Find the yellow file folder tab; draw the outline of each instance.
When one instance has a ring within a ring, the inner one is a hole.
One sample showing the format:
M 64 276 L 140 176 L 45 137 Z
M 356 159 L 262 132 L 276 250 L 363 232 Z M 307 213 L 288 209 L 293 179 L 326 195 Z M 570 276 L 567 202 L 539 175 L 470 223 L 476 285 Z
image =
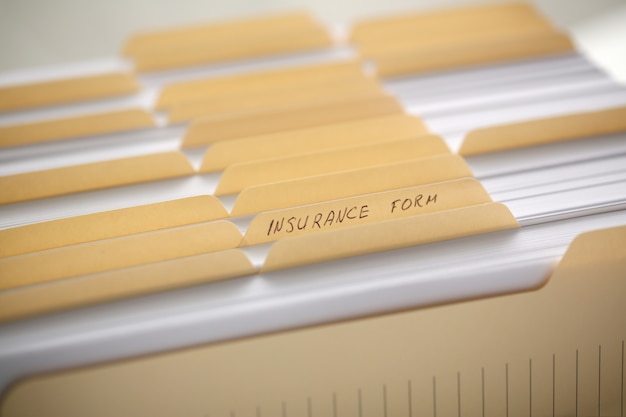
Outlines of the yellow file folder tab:
M 138 54 L 132 57 L 137 71 L 144 72 L 172 69 L 182 67 L 217 63 L 291 53 L 327 48 L 333 46 L 333 40 L 324 28 L 313 26 L 309 27 L 295 28 L 283 34 L 254 36 L 247 39 L 228 41 L 226 43 L 218 39 L 204 41 L 189 47 L 183 46 L 179 49 L 169 49 L 152 53 Z
M 6 229 L 0 231 L 0 241 L 5 242 L 0 247 L 0 257 L 6 257 L 104 239 L 169 228 L 208 221 L 228 217 L 228 213 L 216 197 L 207 195 L 202 195 L 175 200 L 72 217 Z
M 209 222 L 103 240 L 42 251 L 0 259 L 0 290 L 3 290 L 95 273 L 211 252 L 239 247 L 242 237 L 240 231 L 232 223 L 225 221 Z
M 333 41 L 326 30 L 307 13 L 291 13 L 229 22 L 208 24 L 203 27 L 184 28 L 152 33 L 140 34 L 130 39 L 124 49 L 124 53 L 135 61 L 136 67 L 139 71 L 149 71 L 237 59 L 252 58 L 272 54 L 293 52 L 332 46 Z
M 382 77 L 400 76 L 409 74 L 443 70 L 469 66 L 548 56 L 573 52 L 575 48 L 567 35 L 551 30 L 546 30 L 524 34 L 504 35 L 492 38 L 473 40 L 464 40 L 456 43 L 437 46 L 430 45 L 410 47 L 399 51 L 377 55 L 374 59 L 378 75 Z
M 445 155 L 423 158 L 366 168 L 281 182 L 250 187 L 243 190 L 239 195 L 231 212 L 232 216 L 244 215 L 326 201 L 372 193 L 397 189 L 472 176 L 470 169 L 462 158 L 456 155 Z
M 529 416 L 621 416 L 623 393 L 623 348 L 626 337 L 626 227 L 582 234 L 576 239 L 551 278 L 536 290 L 406 311 L 179 350 L 166 353 L 31 378 L 18 383 L 4 398 L 2 412 L 8 415 L 121 415 L 131 409 L 134 414 L 163 416 L 173 413 L 250 416 L 281 415 L 281 408 L 290 415 L 305 416 L 310 409 L 315 415 L 362 416 L 433 416 Z M 178 378 L 146 378 L 146 375 L 167 375 L 174 370 Z M 574 260 L 585 264 L 568 268 Z M 234 364 L 246 372 L 232 372 Z
M 217 40 L 222 39 L 226 42 L 233 40 L 244 40 L 262 33 L 269 35 L 280 34 L 304 27 L 316 25 L 317 23 L 311 14 L 304 12 L 288 12 L 276 14 L 211 22 L 201 25 L 168 29 L 136 34 L 130 38 L 124 46 L 123 53 L 128 56 L 132 56 L 150 53 L 155 53 L 167 49 L 174 49 L 186 46 L 192 46 L 200 44 L 208 40 Z
M 281 32 L 302 26 L 310 25 L 315 22 L 310 13 L 300 12 L 292 12 L 278 14 L 220 21 L 197 26 L 155 31 L 136 34 L 129 39 L 124 46 L 123 51 L 124 55 L 131 56 L 144 53 L 157 52 L 163 49 L 174 49 L 186 45 L 201 42 L 207 39 L 213 39 L 248 36 L 262 31 L 269 32 Z
M 128 109 L 103 113 L 85 115 L 18 125 L 0 126 L 0 147 L 18 146 L 64 139 L 126 131 L 147 128 L 155 126 L 155 121 L 149 113 L 141 109 Z
M 178 82 L 164 86 L 156 104 L 156 108 L 162 110 L 167 109 L 182 102 L 200 99 L 226 99 L 237 96 L 275 92 L 283 89 L 299 87 L 362 77 L 364 73 L 360 63 L 353 60 L 313 64 L 259 71 L 195 80 Z
M 260 271 L 265 272 L 372 253 L 423 244 L 520 227 L 506 206 L 498 203 L 483 204 L 416 216 L 390 220 L 328 231 L 280 240 L 274 243 Z
M 17 288 L 0 292 L 0 322 L 6 321 L 124 298 L 243 276 L 255 274 L 257 271 L 243 252 L 237 248 L 153 263 L 77 277 L 67 280 L 54 281 L 38 285 Z
M 617 267 L 626 263 L 626 225 L 612 228 L 592 231 L 577 236 L 568 249 L 551 279 L 570 279 L 561 277 L 577 276 L 581 279 L 592 279 L 592 277 L 601 277 L 597 268 L 605 270 L 609 276 L 616 272 L 621 272 L 621 279 L 625 278 L 623 274 L 626 269 Z
M 206 151 L 200 170 L 202 172 L 210 172 L 222 170 L 233 164 L 304 154 L 319 151 L 335 149 L 363 144 L 383 143 L 389 141 L 418 137 L 425 142 L 436 139 L 430 135 L 425 135 L 427 129 L 419 119 L 405 114 L 399 114 L 357 120 L 315 127 L 288 131 L 214 143 Z
M 197 119 L 192 122 L 185 135 L 182 143 L 182 147 L 198 147 L 220 141 L 317 126 L 322 125 L 380 116 L 403 113 L 402 107 L 395 98 L 386 94 L 374 94 L 340 99 L 314 102 L 305 104 L 245 112 L 222 116 Z
M 457 32 L 450 32 L 432 37 L 410 37 L 396 39 L 394 38 L 391 44 L 387 38 L 370 44 L 365 44 L 359 47 L 359 55 L 364 58 L 370 58 L 376 60 L 377 57 L 382 57 L 394 55 L 398 56 L 409 53 L 415 50 L 419 51 L 425 48 L 436 51 L 444 51 L 448 48 L 456 46 L 480 45 L 484 42 L 501 38 L 504 39 L 516 39 L 522 37 L 531 36 L 535 34 L 554 33 L 553 29 L 548 27 L 522 26 L 515 25 L 513 26 L 504 26 L 495 28 L 490 26 L 487 26 L 469 33 Z
M 372 194 L 262 213 L 255 216 L 251 222 L 243 238 L 242 245 L 251 245 L 269 242 L 289 237 L 379 222 L 386 220 L 419 215 L 481 204 L 491 202 L 491 198 L 479 182 L 471 178 L 462 179 Z
M 468 156 L 557 142 L 577 139 L 626 131 L 626 107 L 619 107 L 610 109 L 535 120 L 477 129 L 468 133 L 459 151 L 461 155 Z
M 478 32 L 495 31 L 512 27 L 550 28 L 550 23 L 530 5 L 526 3 L 506 3 L 463 7 L 457 7 L 447 10 L 405 14 L 361 21 L 356 23 L 351 32 L 351 41 L 360 46 L 389 41 L 390 39 L 401 40 L 411 37 L 417 41 L 427 38 L 436 39 L 441 37 L 448 38 L 454 37 L 458 38 Z
M 130 73 L 112 73 L 69 79 L 64 79 L 31 84 L 26 84 L 0 88 L 0 111 L 11 111 L 43 106 L 64 104 L 86 100 L 99 99 L 122 95 L 131 94 L 138 91 L 140 87 L 135 77 Z
M 229 166 L 223 173 L 219 181 L 215 194 L 219 196 L 238 193 L 248 187 L 282 181 L 314 176 L 403 161 L 428 156 L 451 153 L 441 138 L 433 135 L 429 135 L 412 139 L 406 139 L 375 144 L 353 146 L 344 148 L 282 158 L 237 164 Z
M 361 57 L 373 60 L 380 76 L 395 76 L 420 72 L 449 69 L 463 66 L 474 65 L 570 52 L 574 49 L 568 37 L 552 28 L 551 24 L 529 5 L 517 3 L 462 8 L 453 10 L 407 15 L 365 22 L 355 25 L 351 40 L 356 43 Z
M 202 41 L 208 38 L 213 39 L 222 37 L 226 39 L 239 36 L 247 36 L 261 31 L 270 32 L 280 32 L 296 27 L 310 25 L 315 22 L 310 14 L 301 12 L 291 12 L 278 14 L 236 19 L 210 23 L 202 25 L 150 32 L 136 34 L 129 39 L 124 46 L 123 53 L 127 56 L 151 52 L 157 52 L 164 49 L 174 49 L 186 44 Z
M 88 191 L 184 176 L 192 175 L 195 171 L 183 153 L 177 151 L 119 159 L 32 172 L 0 177 L 0 204 L 7 204 Z
M 168 123 L 177 123 L 189 121 L 199 117 L 254 110 L 279 106 L 297 105 L 303 103 L 360 95 L 382 93 L 384 90 L 377 80 L 363 75 L 357 77 L 331 81 L 326 83 L 299 85 L 290 89 L 284 88 L 269 92 L 265 92 L 248 95 L 238 95 L 230 97 L 197 99 L 182 102 L 172 107 L 169 113 Z

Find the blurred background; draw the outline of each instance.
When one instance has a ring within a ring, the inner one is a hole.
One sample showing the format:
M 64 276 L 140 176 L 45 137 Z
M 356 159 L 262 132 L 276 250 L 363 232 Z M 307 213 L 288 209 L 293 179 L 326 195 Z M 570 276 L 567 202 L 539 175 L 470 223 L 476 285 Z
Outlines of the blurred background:
M 297 9 L 309 10 L 325 23 L 347 25 L 359 19 L 403 12 L 453 7 L 459 5 L 495 2 L 487 0 L 288 0 L 230 0 L 226 1 L 204 0 L 108 0 L 104 1 L 82 0 L 0 0 L 0 72 L 12 72 L 24 69 L 89 60 L 117 55 L 125 39 L 131 34 L 138 31 L 195 24 L 245 15 Z M 534 0 L 533 3 L 559 27 L 571 33 L 580 49 L 622 83 L 626 83 L 626 0 Z

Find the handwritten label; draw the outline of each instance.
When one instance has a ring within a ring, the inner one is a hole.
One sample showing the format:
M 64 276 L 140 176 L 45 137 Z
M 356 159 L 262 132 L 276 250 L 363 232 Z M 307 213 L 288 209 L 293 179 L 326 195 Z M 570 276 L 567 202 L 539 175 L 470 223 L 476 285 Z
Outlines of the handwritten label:
M 467 178 L 456 180 L 372 194 L 315 204 L 261 213 L 252 220 L 241 244 L 250 245 L 273 241 L 287 237 L 327 230 L 377 222 L 390 219 L 411 216 L 490 202 L 491 200 L 480 184 L 474 179 Z
M 345 207 L 336 211 L 332 209 L 326 212 L 317 212 L 314 216 L 308 215 L 305 218 L 292 216 L 287 219 L 284 216 L 279 219 L 272 219 L 267 232 L 267 236 L 280 233 L 284 228 L 284 233 L 292 233 L 297 230 L 302 231 L 309 229 L 312 230 L 316 228 L 320 229 L 332 226 L 334 224 L 341 224 L 345 221 L 358 220 L 367 218 L 369 214 L 369 206 L 367 204 L 359 206 Z
M 404 211 L 408 210 L 412 208 L 421 208 L 433 204 L 437 204 L 437 194 L 431 195 L 419 194 L 413 198 L 395 199 L 391 204 L 391 213 L 393 213 L 398 209 Z

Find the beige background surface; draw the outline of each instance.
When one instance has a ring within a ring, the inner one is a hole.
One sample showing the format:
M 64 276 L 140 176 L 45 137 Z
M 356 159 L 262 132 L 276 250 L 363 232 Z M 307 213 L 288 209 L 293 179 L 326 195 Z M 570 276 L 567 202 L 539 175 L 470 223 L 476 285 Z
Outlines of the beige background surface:
M 409 10 L 425 10 L 462 4 L 483 3 L 494 0 L 388 0 L 382 1 L 364 0 L 180 0 L 176 1 L 154 0 L 0 0 L 0 72 L 4 72 L 94 59 L 116 55 L 128 34 L 141 30 L 203 22 L 242 15 L 293 9 L 307 9 L 316 14 L 322 21 L 333 24 L 349 23 L 357 19 Z M 572 33 L 580 47 L 619 79 L 626 83 L 626 0 L 532 0 L 556 24 Z

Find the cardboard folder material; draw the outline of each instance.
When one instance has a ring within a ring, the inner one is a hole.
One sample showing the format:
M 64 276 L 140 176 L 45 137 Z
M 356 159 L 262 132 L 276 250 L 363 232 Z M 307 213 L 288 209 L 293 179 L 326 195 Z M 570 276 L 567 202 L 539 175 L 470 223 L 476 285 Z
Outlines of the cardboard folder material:
M 203 223 L 103 240 L 42 251 L 0 259 L 0 290 L 4 290 L 88 274 L 179 258 L 238 247 L 242 238 L 241 233 L 232 223 L 225 221 L 216 222 Z
M 525 243 L 516 220 L 506 206 L 492 202 L 461 156 L 450 154 L 438 139 L 436 147 L 447 154 L 355 169 L 358 165 L 407 156 L 376 151 L 384 147 L 432 141 L 419 120 L 404 115 L 397 101 L 379 97 L 338 104 L 327 100 L 319 107 L 283 102 L 284 108 L 207 120 L 192 125 L 184 146 L 207 146 L 202 171 L 225 171 L 218 194 L 241 190 L 231 215 L 255 214 L 244 239 L 236 226 L 228 221 L 202 222 L 205 216 L 226 217 L 225 209 L 211 196 L 210 210 L 169 202 L 25 227 L 18 241 L 16 230 L 0 231 L 0 242 L 10 242 L 6 258 L 0 259 L 0 322 L 262 272 L 231 287 L 211 284 L 211 295 L 226 295 L 215 310 L 197 297 L 198 305 L 182 304 L 175 292 L 160 299 L 163 317 L 148 315 L 140 299 L 123 306 L 117 319 L 99 308 L 4 325 L 3 359 L 15 378 L 0 400 L 0 416 L 314 416 L 623 416 L 626 393 L 626 226 L 578 236 L 559 263 L 552 235 L 542 237 L 545 251 L 532 247 L 493 262 L 497 254 L 487 250 L 499 242 Z M 356 25 L 352 38 L 384 77 L 570 53 L 572 41 L 552 29 L 530 6 L 515 3 L 384 19 Z M 326 31 L 307 15 L 297 13 L 138 36 L 125 47 L 141 71 L 329 47 L 333 43 Z M 0 205 L 195 173 L 181 151 L 17 175 L 0 178 Z M 624 131 L 624 108 L 480 130 L 469 135 L 460 154 L 470 155 Z M 164 92 L 162 108 L 173 108 L 186 100 L 228 100 L 330 82 L 330 80 L 271 74 L 207 81 L 204 90 L 192 82 Z M 435 272 L 427 261 L 408 271 L 394 264 L 395 254 L 388 252 L 335 265 L 343 274 L 344 316 L 337 315 L 337 289 L 314 264 L 402 248 L 404 256 L 437 254 L 422 249 L 476 251 L 470 264 L 460 261 L 470 256 L 444 257 L 449 264 Z M 9 110 L 126 94 L 104 82 L 81 91 L 63 86 L 20 93 L 0 91 L 0 103 L 11 97 Z M 305 311 L 287 307 L 307 304 L 310 289 L 325 303 L 314 321 L 285 320 L 285 314 L 267 314 L 262 325 L 237 315 L 282 303 L 296 317 Z M 458 301 L 414 308 L 416 298 L 402 296 L 397 283 L 410 278 L 422 294 L 439 285 L 454 289 Z M 524 292 L 500 294 L 515 273 L 554 262 L 554 273 L 528 277 Z M 269 253 L 259 272 L 239 246 L 267 243 Z M 317 278 L 295 292 L 281 283 L 300 278 L 305 267 Z M 231 289 L 268 288 L 260 297 L 227 298 Z M 560 223 L 558 240 L 588 223 L 580 218 Z M 471 239 L 456 247 L 441 241 L 497 232 L 494 240 Z M 352 281 L 363 268 L 373 268 L 372 278 L 386 280 L 387 288 L 371 280 Z M 381 306 L 367 311 L 376 316 L 358 317 L 352 301 Z M 379 288 L 396 289 L 394 303 L 377 304 L 387 293 Z M 596 219 L 618 221 L 622 212 L 600 213 Z M 317 175 L 325 170 L 338 172 L 291 180 L 281 175 Z M 48 125 L 36 140 L 55 140 Z M 349 63 L 333 83 L 355 70 Z M 218 343 L 189 345 L 216 337 Z M 496 279 L 472 280 L 483 273 Z M 555 231 L 534 225 L 534 232 Z M 347 298 L 363 289 L 365 297 Z M 437 242 L 436 247 L 408 247 Z M 192 331 L 208 332 L 193 339 Z M 167 331 L 181 325 L 176 336 Z M 430 41 L 442 33 L 448 38 Z M 46 375 L 28 374 L 45 369 Z
M 351 79 L 363 77 L 364 72 L 360 62 L 352 60 L 337 61 L 250 72 L 174 83 L 164 86 L 155 105 L 158 110 L 168 109 L 182 102 L 203 99 L 213 99 L 218 100 L 247 95 L 269 93 L 297 87 L 338 81 L 344 79 Z
M 557 142 L 622 132 L 626 132 L 626 106 L 597 111 L 547 118 L 477 129 L 468 133 L 459 151 L 461 155 L 468 156 L 513 149 Z
M 243 414 L 280 415 L 282 409 L 293 415 L 307 415 L 308 410 L 324 415 L 359 415 L 359 410 L 370 410 L 376 415 L 430 415 L 482 415 L 553 415 L 621 415 L 623 393 L 623 356 L 626 333 L 626 279 L 626 227 L 586 233 L 575 240 L 552 276 L 545 278 L 536 290 L 405 311 L 201 346 L 31 378 L 19 383 L 5 396 L 2 411 L 9 416 L 29 412 L 33 415 L 52 414 L 73 417 L 87 414 L 120 415 L 132 408 L 134 414 L 165 416 L 184 397 L 184 409 L 190 413 L 218 415 Z M 146 378 L 146 375 L 169 375 L 173 372 L 181 378 Z M 232 372 L 234 364 L 246 372 Z M 190 390 L 190 385 L 205 389 Z
M 0 246 L 0 258 L 93 241 L 203 222 L 227 217 L 228 213 L 216 197 L 208 195 L 203 195 L 181 199 L 78 216 L 27 225 L 8 229 L 0 230 L 0 241 L 7 243 Z
M 133 55 L 136 70 L 140 72 L 163 70 L 206 64 L 210 64 L 275 55 L 308 51 L 328 48 L 333 45 L 333 40 L 325 29 L 320 26 L 311 26 L 309 27 L 298 27 L 281 34 L 270 34 L 262 33 L 243 40 L 237 39 L 229 42 L 222 39 L 210 39 L 199 41 L 192 45 L 188 44 L 177 48 Z
M 389 77 L 491 63 L 549 55 L 570 53 L 574 51 L 572 43 L 567 36 L 556 31 L 549 22 L 530 5 L 522 3 L 511 3 L 470 7 L 389 17 L 357 23 L 353 29 L 351 39 L 356 43 L 360 56 L 373 61 L 380 76 Z
M 0 204 L 6 204 L 95 190 L 138 183 L 191 175 L 195 172 L 185 155 L 179 151 L 154 154 L 59 168 L 0 177 Z
M 31 84 L 26 84 L 0 88 L 0 111 L 10 111 L 26 109 L 36 107 L 64 104 L 82 101 L 106 98 L 134 93 L 139 90 L 139 85 L 133 74 L 124 72 L 97 75 L 70 79 L 64 79 Z
M 366 254 L 416 245 L 515 228 L 520 226 L 505 205 L 495 203 L 488 203 L 479 205 L 416 216 L 390 220 L 342 229 L 331 230 L 277 241 L 272 246 L 261 271 L 271 271 Z
M 233 216 L 250 214 L 282 208 L 290 207 L 377 192 L 472 176 L 471 171 L 463 159 L 456 155 L 437 156 L 421 158 L 407 161 L 306 178 L 250 187 L 243 190 L 239 195 L 231 212 Z
M 421 138 L 407 139 L 376 144 L 362 145 L 295 156 L 231 165 L 225 170 L 220 178 L 215 195 L 224 195 L 238 193 L 247 187 L 281 181 L 320 175 L 397 162 L 423 157 L 449 153 L 449 150 L 441 138 L 434 136 L 432 141 Z
M 182 147 L 196 147 L 220 141 L 311 127 L 322 125 L 380 116 L 403 113 L 403 109 L 396 99 L 386 94 L 374 94 L 327 101 L 320 101 L 294 106 L 290 106 L 244 112 L 226 116 L 201 118 L 192 122 L 183 139 Z
M 491 202 L 491 198 L 478 181 L 470 178 L 455 180 L 371 194 L 261 213 L 255 216 L 247 228 L 242 245 L 252 245 L 274 241 L 285 238 L 330 230 L 340 229 L 365 224 L 370 224 L 392 219 L 407 217 L 448 210 Z
M 16 146 L 47 142 L 58 140 L 120 132 L 155 127 L 155 121 L 149 113 L 142 109 L 128 109 L 103 113 L 85 115 L 18 125 L 0 126 L 0 147 Z
M 119 299 L 194 285 L 253 274 L 257 272 L 245 254 L 240 249 L 229 249 L 227 250 L 191 256 L 82 276 L 67 280 L 59 280 L 42 284 L 0 291 L 0 322 L 6 321 Z
M 501 4 L 475 5 L 464 7 L 459 7 L 431 12 L 406 13 L 356 22 L 351 32 L 351 41 L 359 46 L 382 42 L 389 43 L 390 39 L 423 38 L 435 39 L 468 34 L 470 35 L 476 31 L 495 30 L 512 27 L 526 27 L 547 28 L 552 25 L 530 4 L 519 2 Z
M 428 131 L 420 119 L 404 114 L 385 116 L 375 117 L 294 130 L 213 143 L 206 152 L 200 169 L 202 173 L 222 170 L 233 164 L 304 154 L 320 151 L 371 143 L 383 143 L 389 141 L 418 137 L 426 144 L 435 137 L 424 134 Z
M 541 32 L 536 32 L 526 35 L 503 36 L 481 40 L 470 40 L 443 46 L 434 46 L 412 47 L 387 54 L 381 54 L 373 58 L 376 66 L 378 75 L 382 77 L 391 77 L 457 68 L 461 67 L 503 62 L 524 59 L 544 57 L 550 55 L 569 54 L 575 50 L 571 40 L 567 35 L 550 30 Z
M 123 53 L 128 56 L 157 52 L 167 49 L 175 49 L 181 46 L 201 42 L 207 39 L 230 39 L 245 38 L 260 32 L 280 33 L 304 26 L 309 26 L 315 24 L 315 20 L 311 14 L 303 12 L 292 12 L 288 13 L 280 13 L 269 15 L 235 19 L 209 23 L 202 25 L 161 30 L 136 34 L 129 39 L 124 46 Z
M 353 95 L 359 95 L 383 93 L 382 86 L 374 79 L 364 75 L 352 78 L 311 84 L 298 85 L 291 89 L 284 88 L 271 91 L 248 95 L 237 95 L 232 97 L 200 99 L 182 102 L 172 107 L 168 119 L 169 123 L 176 123 L 185 122 L 200 117 L 281 106 L 295 105 L 322 100 L 330 100 L 344 97 L 348 98 Z
M 397 55 L 402 55 L 414 50 L 419 50 L 422 48 L 428 48 L 435 51 L 446 48 L 452 48 L 456 45 L 462 46 L 479 44 L 483 42 L 487 43 L 491 40 L 502 39 L 512 39 L 554 32 L 555 30 L 546 25 L 536 25 L 532 24 L 528 25 L 506 25 L 503 21 L 501 26 L 493 26 L 495 25 L 484 26 L 470 32 L 448 32 L 434 36 L 404 35 L 400 38 L 387 39 L 383 39 L 379 42 L 373 42 L 359 46 L 359 53 L 361 57 L 375 59 L 380 56 Z
M 129 39 L 124 49 L 125 54 L 134 60 L 137 71 L 150 71 L 239 59 L 253 58 L 271 54 L 298 52 L 331 46 L 333 42 L 326 30 L 309 14 L 296 12 L 207 24 L 203 26 L 190 27 L 139 34 Z

